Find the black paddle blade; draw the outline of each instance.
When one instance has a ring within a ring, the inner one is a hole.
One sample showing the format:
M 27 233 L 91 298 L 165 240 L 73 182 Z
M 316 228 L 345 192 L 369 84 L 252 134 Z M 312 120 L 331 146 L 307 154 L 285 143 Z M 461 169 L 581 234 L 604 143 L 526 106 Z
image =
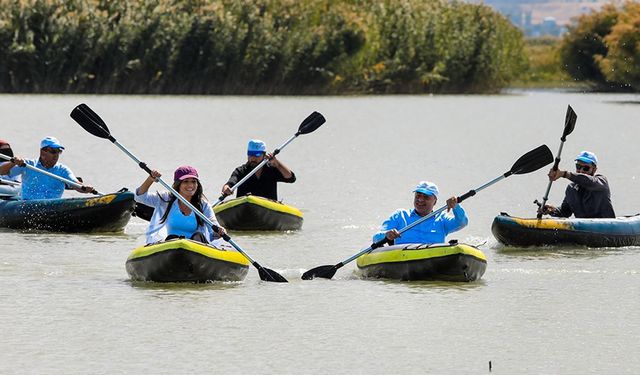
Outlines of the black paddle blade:
M 278 273 L 270 269 L 261 266 L 257 268 L 261 280 L 265 281 L 274 282 L 288 282 L 285 278 Z
M 337 269 L 335 265 L 323 265 L 325 266 L 320 266 L 312 269 L 302 274 L 302 280 L 311 280 L 318 277 L 322 278 L 331 279 L 336 273 Z
M 136 216 L 146 221 L 150 221 L 152 216 L 154 212 L 154 208 L 140 203 L 136 203 L 135 208 L 132 216 Z
M 326 120 L 323 115 L 315 111 L 309 115 L 301 124 L 298 130 L 298 134 L 306 134 L 310 133 L 314 131 L 327 121 Z
M 520 157 L 512 166 L 510 172 L 512 174 L 526 174 L 537 170 L 553 162 L 554 159 L 551 151 L 546 145 L 542 145 L 532 150 Z
M 570 105 L 568 105 L 568 106 L 565 118 L 565 125 L 563 134 L 561 138 L 562 141 L 565 141 L 566 136 L 567 136 L 573 132 L 577 118 L 577 114 L 574 111 Z
M 110 139 L 110 133 L 106 124 L 94 111 L 89 108 L 86 104 L 82 103 L 73 109 L 70 115 L 76 122 L 88 132 L 98 137 L 103 138 Z

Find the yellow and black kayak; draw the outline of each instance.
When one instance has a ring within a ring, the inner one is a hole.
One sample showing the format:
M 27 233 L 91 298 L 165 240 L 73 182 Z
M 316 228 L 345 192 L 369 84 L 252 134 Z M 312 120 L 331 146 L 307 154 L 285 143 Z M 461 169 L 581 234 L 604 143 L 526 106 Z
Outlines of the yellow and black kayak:
M 303 216 L 300 210 L 292 206 L 258 196 L 248 195 L 227 201 L 215 207 L 214 210 L 217 219 L 221 225 L 227 229 L 234 230 L 259 231 L 274 231 L 297 230 L 302 227 L 303 220 Z
M 31 230 L 43 230 L 74 233 L 83 232 L 115 232 L 122 231 L 130 219 L 135 205 L 133 192 L 121 191 L 116 193 L 92 197 L 23 200 L 19 199 L 0 200 L 0 227 Z
M 640 245 L 640 215 L 614 218 L 595 218 L 591 219 L 577 218 L 548 218 L 542 219 L 513 217 L 503 213 L 494 218 L 491 229 L 495 238 L 503 244 L 511 246 L 576 245 L 581 245 L 591 247 L 612 247 L 635 246 Z
M 466 244 L 461 244 L 453 241 L 449 244 L 403 244 L 377 248 L 371 252 L 357 258 L 357 265 L 362 276 L 366 278 L 383 278 L 407 281 L 421 280 L 461 281 L 468 282 L 480 279 L 486 270 L 487 261 L 483 252 L 476 248 Z
M 226 281 L 242 281 L 248 272 L 249 262 L 240 252 L 223 250 L 198 242 L 185 239 L 176 239 L 140 247 L 133 250 L 126 262 L 126 270 L 130 277 L 134 281 L 173 282 L 191 282 Z

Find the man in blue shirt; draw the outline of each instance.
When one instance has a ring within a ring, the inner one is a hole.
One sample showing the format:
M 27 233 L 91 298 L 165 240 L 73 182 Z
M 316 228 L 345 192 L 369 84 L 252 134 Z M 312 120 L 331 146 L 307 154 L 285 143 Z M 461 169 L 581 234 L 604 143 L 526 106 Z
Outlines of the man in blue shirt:
M 12 161 L 0 165 L 0 175 L 7 174 L 11 177 L 22 176 L 21 198 L 26 200 L 41 199 L 56 199 L 61 198 L 65 189 L 65 184 L 57 179 L 27 168 L 27 164 L 72 181 L 80 183 L 71 170 L 64 165 L 57 162 L 64 148 L 56 138 L 52 137 L 46 137 L 41 141 L 40 148 L 40 156 L 38 160 L 32 159 L 23 159 L 19 157 L 14 157 Z M 85 193 L 91 192 L 94 188 L 83 184 L 80 188 L 72 187 L 74 190 Z
M 421 181 L 414 190 L 414 209 L 408 210 L 399 209 L 390 216 L 381 226 L 380 231 L 373 236 L 373 242 L 377 242 L 386 237 L 390 241 L 394 241 L 395 244 L 416 243 L 424 244 L 441 243 L 445 243 L 445 237 L 450 233 L 461 229 L 469 223 L 464 209 L 458 204 L 455 196 L 447 199 L 447 212 L 441 212 L 404 233 L 400 235 L 399 230 L 411 224 L 432 212 L 437 200 L 439 192 L 438 188 L 435 184 L 428 181 Z M 450 210 L 453 215 L 448 214 Z

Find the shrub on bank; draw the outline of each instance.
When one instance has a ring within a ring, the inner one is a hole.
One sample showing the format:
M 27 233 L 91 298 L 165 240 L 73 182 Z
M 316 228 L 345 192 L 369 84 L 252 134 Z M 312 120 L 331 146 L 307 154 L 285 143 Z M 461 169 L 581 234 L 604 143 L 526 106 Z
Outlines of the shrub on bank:
M 577 80 L 589 82 L 597 86 L 606 84 L 606 80 L 597 63 L 595 56 L 606 56 L 608 48 L 603 39 L 610 33 L 612 26 L 617 22 L 618 12 L 614 5 L 606 5 L 601 11 L 588 14 L 579 17 L 576 24 L 569 26 L 569 30 L 563 39 L 561 49 L 561 55 L 562 63 L 565 69 L 571 76 Z
M 631 88 L 635 90 L 640 90 L 640 3 L 628 2 L 624 7 L 618 18 L 618 22 L 611 28 L 611 32 L 604 39 L 605 44 L 610 47 L 606 56 L 595 56 L 596 60 L 603 74 L 609 82 L 620 82 L 622 87 Z
M 503 17 L 485 6 L 439 0 L 428 1 L 410 0 L 297 1 L 293 0 L 122 0 L 0 0 L 0 92 L 71 93 L 260 94 L 473 92 L 496 92 L 523 71 L 522 34 Z
M 563 69 L 560 55 L 561 39 L 557 37 L 546 36 L 544 37 L 526 39 L 524 51 L 528 61 L 526 69 L 520 77 L 510 85 L 514 87 L 525 88 L 584 88 L 584 85 L 579 83 L 573 78 Z
M 613 5 L 607 5 L 599 11 L 579 17 L 577 23 L 569 28 L 569 32 L 564 38 L 561 49 L 562 63 L 569 74 L 576 79 L 589 83 L 597 90 L 640 90 L 640 3 L 629 1 L 619 8 Z

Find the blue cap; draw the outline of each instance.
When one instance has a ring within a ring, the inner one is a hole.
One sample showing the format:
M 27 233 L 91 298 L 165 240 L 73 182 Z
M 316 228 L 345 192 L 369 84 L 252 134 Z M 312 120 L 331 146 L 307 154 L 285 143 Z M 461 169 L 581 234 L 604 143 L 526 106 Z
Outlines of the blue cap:
M 41 149 L 46 147 L 58 149 L 65 149 L 59 141 L 54 137 L 48 136 L 41 141 L 40 146 Z
M 587 151 L 583 151 L 576 157 L 575 161 L 579 161 L 596 166 L 598 161 L 596 156 L 594 153 Z
M 439 192 L 439 190 L 436 184 L 433 183 L 428 181 L 421 181 L 416 187 L 414 191 L 415 192 L 421 193 L 427 195 L 435 196 L 437 199 Z
M 250 156 L 260 156 L 265 153 L 266 153 L 266 146 L 264 142 L 260 140 L 254 139 L 250 140 L 249 140 L 248 144 L 247 153 Z

